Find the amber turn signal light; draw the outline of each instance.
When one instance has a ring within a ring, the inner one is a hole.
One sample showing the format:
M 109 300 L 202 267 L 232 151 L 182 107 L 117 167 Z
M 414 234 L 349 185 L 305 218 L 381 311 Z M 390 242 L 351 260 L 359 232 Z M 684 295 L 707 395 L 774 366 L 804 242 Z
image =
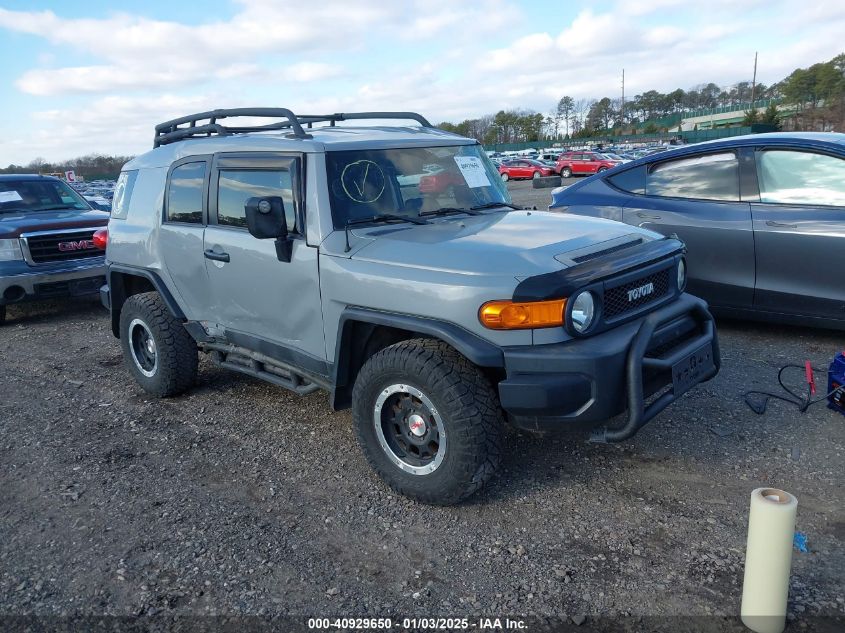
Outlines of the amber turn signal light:
M 563 325 L 566 299 L 516 303 L 508 300 L 492 301 L 483 304 L 479 311 L 479 321 L 487 328 L 500 330 L 513 329 L 545 328 Z

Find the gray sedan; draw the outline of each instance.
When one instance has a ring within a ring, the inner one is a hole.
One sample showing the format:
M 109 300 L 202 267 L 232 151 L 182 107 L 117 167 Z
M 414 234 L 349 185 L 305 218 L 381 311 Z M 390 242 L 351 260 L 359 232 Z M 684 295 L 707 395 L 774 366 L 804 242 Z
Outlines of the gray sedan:
M 771 133 L 745 136 L 698 144 L 645 157 L 553 192 L 550 210 L 613 219 L 668 235 L 677 234 L 686 244 L 690 292 L 706 299 L 717 314 L 845 329 L 845 133 Z

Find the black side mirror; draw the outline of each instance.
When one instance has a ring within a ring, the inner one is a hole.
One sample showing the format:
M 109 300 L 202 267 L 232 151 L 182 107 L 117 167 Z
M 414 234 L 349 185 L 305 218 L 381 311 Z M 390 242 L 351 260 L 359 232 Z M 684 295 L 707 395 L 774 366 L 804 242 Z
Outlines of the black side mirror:
M 249 233 L 258 239 L 287 238 L 287 226 L 283 199 L 278 196 L 269 196 L 267 197 L 253 197 L 248 199 L 245 204 L 245 212 Z
M 249 233 L 258 239 L 267 239 L 274 238 L 278 261 L 291 262 L 293 243 L 289 239 L 283 199 L 278 196 L 268 196 L 266 197 L 253 197 L 248 199 L 245 204 L 245 212 Z

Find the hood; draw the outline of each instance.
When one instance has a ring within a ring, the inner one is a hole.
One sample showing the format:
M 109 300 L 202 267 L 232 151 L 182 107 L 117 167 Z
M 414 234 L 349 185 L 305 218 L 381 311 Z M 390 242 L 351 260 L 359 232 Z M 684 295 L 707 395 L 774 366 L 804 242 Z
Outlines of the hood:
M 655 233 L 610 220 L 538 211 L 513 211 L 465 218 L 436 219 L 427 225 L 405 225 L 379 226 L 353 230 L 356 236 L 374 240 L 354 253 L 353 259 L 389 265 L 397 265 L 467 274 L 528 276 L 566 268 L 582 258 L 589 258 L 589 253 L 604 250 L 611 241 L 615 248 L 629 240 L 632 244 L 661 237 Z
M 105 227 L 108 223 L 110 213 L 93 209 L 83 210 L 67 209 L 65 210 L 37 211 L 33 212 L 10 212 L 0 213 L 0 239 L 19 237 L 21 233 L 40 231 L 57 231 L 76 228 Z

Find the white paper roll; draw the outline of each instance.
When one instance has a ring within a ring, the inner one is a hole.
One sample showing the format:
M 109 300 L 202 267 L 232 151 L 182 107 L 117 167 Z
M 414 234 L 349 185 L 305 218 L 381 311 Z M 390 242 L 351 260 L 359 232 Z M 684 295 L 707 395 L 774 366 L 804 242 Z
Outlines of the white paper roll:
M 741 612 L 741 619 L 748 628 L 758 633 L 782 633 L 785 625 L 797 500 L 794 496 L 784 491 L 771 488 L 757 488 L 751 495 Z

